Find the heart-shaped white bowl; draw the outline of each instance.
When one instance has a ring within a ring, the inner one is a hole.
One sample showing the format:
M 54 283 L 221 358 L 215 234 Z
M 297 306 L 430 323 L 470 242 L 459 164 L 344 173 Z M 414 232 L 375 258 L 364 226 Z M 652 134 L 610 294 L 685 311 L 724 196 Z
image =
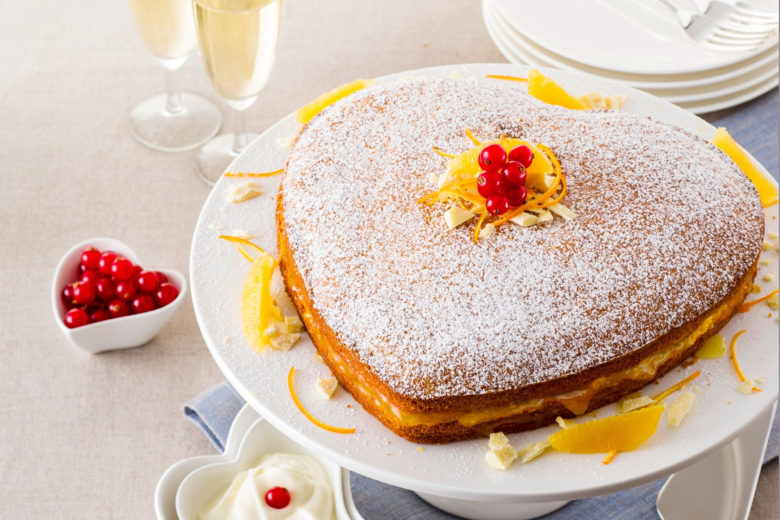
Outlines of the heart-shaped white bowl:
M 222 456 L 223 461 L 202 466 L 185 477 L 178 489 L 175 500 L 176 512 L 180 520 L 194 520 L 217 495 L 227 489 L 238 473 L 250 468 L 260 455 L 274 453 L 294 453 L 310 455 L 316 459 L 326 471 L 333 489 L 336 518 L 340 520 L 353 520 L 361 517 L 349 514 L 345 500 L 351 500 L 351 495 L 345 498 L 345 489 L 349 489 L 348 474 L 337 465 L 319 458 L 317 454 L 292 441 L 283 435 L 264 419 L 258 417 L 246 432 L 237 451 L 232 457 L 228 451 Z
M 137 257 L 130 247 L 118 240 L 107 238 L 93 238 L 81 242 L 73 246 L 61 259 L 54 273 L 52 289 L 52 308 L 58 326 L 73 345 L 93 354 L 105 351 L 136 347 L 144 344 L 157 334 L 182 303 L 187 291 L 187 280 L 181 273 L 172 270 L 154 269 L 165 274 L 170 282 L 178 289 L 179 293 L 176 299 L 167 305 L 149 312 L 106 320 L 76 328 L 68 328 L 63 321 L 66 310 L 61 298 L 61 291 L 66 284 L 76 281 L 82 251 L 89 247 L 94 247 L 101 251 L 112 251 L 131 260 L 135 265 L 140 263 Z

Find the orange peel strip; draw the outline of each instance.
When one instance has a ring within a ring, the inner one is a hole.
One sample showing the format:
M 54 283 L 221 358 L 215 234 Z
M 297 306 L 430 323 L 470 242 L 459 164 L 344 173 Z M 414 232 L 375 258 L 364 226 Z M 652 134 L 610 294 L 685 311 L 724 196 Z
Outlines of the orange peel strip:
M 474 230 L 473 237 L 474 242 L 477 242 L 479 239 L 479 233 L 481 229 L 483 223 L 487 215 L 487 209 L 483 210 L 477 223 L 475 226 Z
M 773 295 L 777 294 L 779 290 L 775 288 L 775 290 L 764 296 L 756 300 L 748 302 L 744 302 L 738 307 L 737 312 L 746 312 L 750 310 L 753 306 L 757 304 L 767 300 L 773 296 Z
M 657 404 L 669 395 L 678 390 L 682 388 L 690 382 L 697 378 L 700 374 L 699 370 L 696 371 L 684 379 L 673 385 L 664 391 L 653 397 L 653 401 Z
M 447 158 L 455 158 L 456 156 L 452 154 L 447 153 L 443 151 L 439 148 L 434 146 L 433 148 L 434 152 L 435 152 L 440 155 Z
M 292 398 L 296 406 L 302 414 L 314 424 L 330 432 L 342 434 L 351 434 L 355 432 L 356 428 L 345 428 L 335 427 L 322 422 L 315 418 L 303 405 L 297 396 L 294 388 L 293 379 L 295 367 L 291 366 L 288 376 L 288 388 Z
M 481 146 L 481 143 L 473 134 L 470 129 L 467 128 L 465 131 L 466 136 L 477 146 Z
M 619 453 L 618 450 L 611 450 L 605 457 L 602 461 L 602 464 L 606 465 L 610 464 L 617 454 Z
M 735 348 L 737 340 L 739 336 L 747 331 L 743 329 L 734 334 L 730 344 L 730 355 L 732 362 L 734 368 L 737 375 L 741 382 L 744 382 L 746 379 L 742 371 L 737 357 Z
M 239 237 L 227 235 L 220 235 L 218 238 L 231 242 L 238 244 L 238 248 L 240 252 L 250 263 L 254 263 L 254 259 L 240 246 L 245 245 L 253 248 L 261 254 L 269 254 L 261 248 L 255 244 L 245 239 Z M 277 263 L 278 259 L 273 261 Z
M 505 80 L 511 81 L 526 82 L 528 81 L 528 79 L 514 76 L 500 75 L 487 74 L 485 77 L 487 78 Z
M 252 178 L 261 177 L 269 177 L 278 175 L 284 172 L 284 168 L 276 170 L 269 172 L 256 173 L 246 172 L 225 172 L 223 175 L 226 177 L 254 177 Z

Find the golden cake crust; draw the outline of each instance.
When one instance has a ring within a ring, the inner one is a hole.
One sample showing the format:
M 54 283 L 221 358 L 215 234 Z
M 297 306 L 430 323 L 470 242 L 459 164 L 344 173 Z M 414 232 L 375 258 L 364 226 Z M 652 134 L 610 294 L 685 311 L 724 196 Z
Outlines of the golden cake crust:
M 763 230 L 763 216 L 755 189 L 722 153 L 680 129 L 625 114 L 575 113 L 542 105 L 514 90 L 451 80 L 426 80 L 367 89 L 325 110 L 303 129 L 291 153 L 277 203 L 277 227 L 281 270 L 288 290 L 320 354 L 342 384 L 371 413 L 399 435 L 416 442 L 446 442 L 496 431 L 519 431 L 548 424 L 558 415 L 571 416 L 606 404 L 660 376 L 687 358 L 706 337 L 724 325 L 747 293 L 754 278 Z M 469 238 L 473 224 L 450 231 L 443 225 L 442 208 L 420 206 L 414 201 L 431 188 L 429 174 L 443 172 L 447 161 L 432 152 L 432 145 L 456 152 L 470 147 L 462 132 L 468 127 L 482 140 L 495 139 L 499 133 L 547 144 L 560 158 L 570 186 L 565 203 L 578 214 L 577 220 L 527 228 L 506 226 L 496 235 L 475 245 Z

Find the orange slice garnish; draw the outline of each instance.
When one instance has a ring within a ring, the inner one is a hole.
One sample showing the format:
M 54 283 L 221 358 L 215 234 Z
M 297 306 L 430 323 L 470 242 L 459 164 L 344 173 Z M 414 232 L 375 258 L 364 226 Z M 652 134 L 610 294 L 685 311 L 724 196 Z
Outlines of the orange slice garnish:
M 373 84 L 373 80 L 369 79 L 358 79 L 358 80 L 342 85 L 330 91 L 323 94 L 309 103 L 298 109 L 296 116 L 298 121 L 303 124 L 307 123 L 316 115 L 328 106 L 345 97 L 355 92 Z
M 603 453 L 631 451 L 637 448 L 650 438 L 655 432 L 665 407 L 664 405 L 654 405 L 622 414 L 577 424 L 567 429 L 563 429 L 549 436 L 548 440 L 554 449 L 565 452 L 578 453 Z
M 292 398 L 296 406 L 303 415 L 314 424 L 330 432 L 342 434 L 350 434 L 355 432 L 356 428 L 342 428 L 329 425 L 315 418 L 303 405 L 296 394 L 293 382 L 295 367 L 292 366 L 288 374 L 288 388 Z
M 528 74 L 528 93 L 541 101 L 549 104 L 562 106 L 569 109 L 582 110 L 586 108 L 582 101 L 572 96 L 553 80 L 533 68 Z
M 752 162 L 745 151 L 738 145 L 724 127 L 720 127 L 713 138 L 712 143 L 719 148 L 730 157 L 743 172 L 754 184 L 758 192 L 763 207 L 772 206 L 778 202 L 778 190 L 770 180 L 766 178 Z

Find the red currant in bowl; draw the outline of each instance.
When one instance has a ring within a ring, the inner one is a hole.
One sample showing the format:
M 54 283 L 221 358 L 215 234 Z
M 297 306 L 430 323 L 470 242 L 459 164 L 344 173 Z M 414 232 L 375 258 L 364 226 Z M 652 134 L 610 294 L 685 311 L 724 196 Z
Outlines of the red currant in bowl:
M 186 293 L 186 279 L 176 271 L 147 270 L 156 283 L 146 282 L 146 287 L 155 287 L 149 292 L 144 292 L 137 284 L 143 272 L 142 264 L 131 249 L 121 242 L 108 238 L 96 238 L 80 242 L 64 255 L 56 269 L 52 287 L 52 306 L 55 317 L 61 329 L 71 343 L 91 353 L 139 346 L 149 341 L 169 320 L 182 302 Z M 166 290 L 162 300 L 165 304 L 160 306 L 156 297 L 160 289 L 160 272 L 165 278 L 170 288 Z M 127 277 L 123 280 L 114 280 L 111 276 Z
M 507 153 L 501 145 L 495 143 L 485 146 L 478 155 L 478 162 L 480 167 L 485 171 L 498 171 L 503 166 L 507 159 Z

